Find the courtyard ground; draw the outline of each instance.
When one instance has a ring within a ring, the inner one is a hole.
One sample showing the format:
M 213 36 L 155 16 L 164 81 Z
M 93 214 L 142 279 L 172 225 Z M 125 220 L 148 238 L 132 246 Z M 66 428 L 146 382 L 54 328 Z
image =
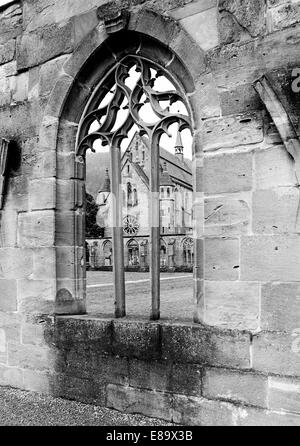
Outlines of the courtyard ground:
M 165 319 L 192 321 L 193 313 L 193 277 L 191 273 L 161 273 L 161 320 L 167 320 Z M 113 272 L 95 271 L 87 271 L 87 308 L 89 313 L 107 315 L 113 315 L 114 309 L 113 276 Z M 125 272 L 126 294 L 126 307 L 128 316 L 134 316 L 149 317 L 151 305 L 149 273 Z
M 131 415 L 120 413 L 116 411 L 100 407 L 62 399 L 16 389 L 0 387 L 0 426 L 161 426 L 170 424 L 159 420 L 137 415 Z

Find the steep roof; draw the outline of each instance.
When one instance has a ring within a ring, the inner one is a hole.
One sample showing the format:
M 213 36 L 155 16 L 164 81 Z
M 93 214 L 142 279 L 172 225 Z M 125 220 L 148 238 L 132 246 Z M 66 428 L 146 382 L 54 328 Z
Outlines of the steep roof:
M 163 169 L 161 173 L 160 174 L 160 186 L 175 186 L 175 185 L 170 176 L 167 168 L 167 164 L 165 160 L 163 163 Z
M 187 188 L 192 189 L 192 171 L 191 167 L 192 163 L 191 160 L 184 158 L 182 162 L 179 157 L 165 149 L 160 146 L 160 166 L 163 171 L 163 164 L 166 163 L 166 168 L 171 181 L 170 185 L 179 184 Z M 124 153 L 122 157 L 122 168 L 127 160 L 127 155 L 133 146 L 133 142 L 139 139 L 149 150 L 149 146 L 148 141 L 145 137 L 141 137 L 136 133 L 133 137 L 128 147 Z M 147 174 L 143 168 L 137 163 L 131 163 L 136 167 L 138 171 L 143 177 L 144 181 L 147 179 L 147 184 L 149 184 L 149 179 Z M 162 176 L 160 181 L 166 182 L 168 180 Z

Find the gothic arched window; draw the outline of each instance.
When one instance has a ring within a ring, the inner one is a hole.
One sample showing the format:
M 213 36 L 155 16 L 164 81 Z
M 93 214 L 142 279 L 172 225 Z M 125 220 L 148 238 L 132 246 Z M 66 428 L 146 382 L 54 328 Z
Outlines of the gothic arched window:
M 133 205 L 132 194 L 132 188 L 131 183 L 128 182 L 127 185 L 127 206 L 131 206 Z
M 121 155 L 126 143 L 130 138 L 131 132 L 135 127 L 139 132 L 140 136 L 146 139 L 150 148 L 149 155 L 149 186 L 150 244 L 151 248 L 150 259 L 150 274 L 152 309 L 151 319 L 157 320 L 160 316 L 160 203 L 159 199 L 160 179 L 159 147 L 161 139 L 170 135 L 170 128 L 175 125 L 179 134 L 187 129 L 191 130 L 190 108 L 180 83 L 163 67 L 141 56 L 136 54 L 125 56 L 119 60 L 98 85 L 87 104 L 79 125 L 77 140 L 76 156 L 84 157 L 86 150 L 99 150 L 105 146 L 109 147 L 112 173 L 111 186 L 113 222 L 113 241 L 114 283 L 116 307 L 115 313 L 117 318 L 125 316 L 125 296 L 124 259 L 121 178 Z

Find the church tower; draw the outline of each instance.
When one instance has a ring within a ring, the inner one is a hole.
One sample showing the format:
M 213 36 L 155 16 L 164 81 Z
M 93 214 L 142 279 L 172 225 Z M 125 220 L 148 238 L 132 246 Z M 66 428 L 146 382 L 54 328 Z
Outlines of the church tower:
M 175 154 L 178 159 L 182 162 L 184 161 L 183 149 L 183 145 L 181 137 L 181 134 L 179 130 L 177 133 L 177 134 L 175 146 Z
M 174 195 L 175 185 L 168 172 L 167 165 L 165 161 L 162 167 L 162 171 L 160 177 L 160 211 L 161 225 L 162 233 L 174 233 L 175 225 L 174 227 L 175 204 L 175 197 Z

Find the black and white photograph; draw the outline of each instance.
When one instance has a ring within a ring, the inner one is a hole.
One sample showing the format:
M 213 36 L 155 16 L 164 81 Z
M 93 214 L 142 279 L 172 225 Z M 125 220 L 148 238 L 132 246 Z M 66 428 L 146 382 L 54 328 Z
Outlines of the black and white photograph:
M 203 427 L 300 427 L 300 0 L 0 0 L 0 427 L 98 427 L 99 441 L 135 444 L 171 441 L 200 442 Z

